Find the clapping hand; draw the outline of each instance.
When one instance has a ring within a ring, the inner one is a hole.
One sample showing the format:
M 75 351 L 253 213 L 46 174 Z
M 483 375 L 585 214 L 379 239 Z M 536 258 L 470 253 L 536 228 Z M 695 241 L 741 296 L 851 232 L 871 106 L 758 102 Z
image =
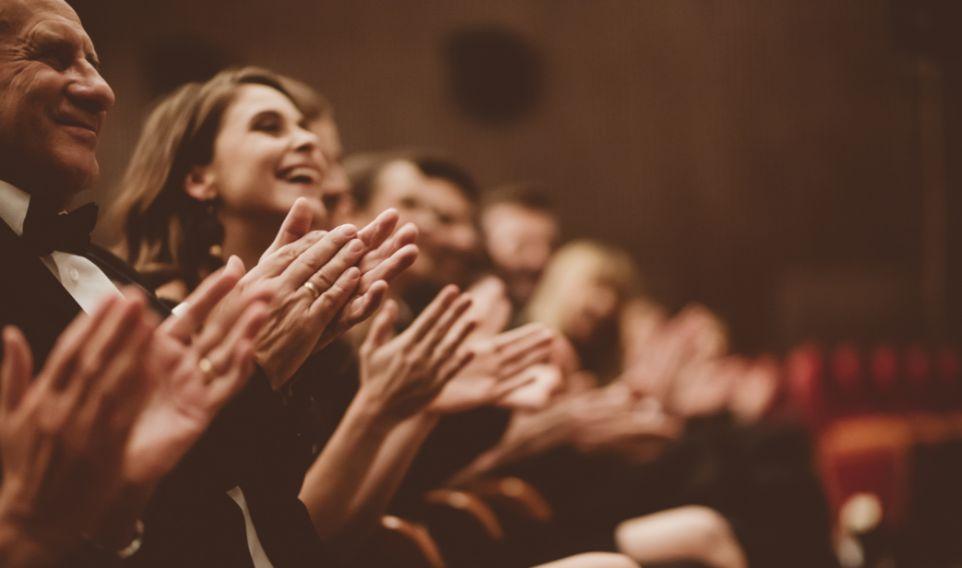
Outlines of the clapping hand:
M 448 381 L 466 366 L 473 356 L 472 351 L 459 349 L 476 326 L 476 321 L 465 315 L 472 300 L 466 295 L 460 294 L 453 285 L 442 290 L 436 298 L 403 333 L 395 336 L 394 329 L 399 310 L 395 302 L 389 300 L 375 318 L 367 337 L 359 350 L 360 360 L 361 390 L 369 400 L 376 400 L 383 411 L 400 421 L 423 409 L 436 398 Z
M 18 533 L 17 545 L 22 553 L 15 562 L 33 565 L 54 560 L 79 541 L 81 534 L 95 529 L 120 487 L 129 436 L 146 400 L 158 384 L 140 374 L 141 364 L 149 350 L 158 318 L 147 312 L 142 294 L 131 290 L 128 298 L 111 297 L 89 314 L 78 317 L 61 335 L 40 374 L 32 382 L 33 364 L 30 349 L 22 334 L 14 327 L 3 330 L 4 355 L 0 381 L 0 447 L 4 472 L 0 500 L 0 522 Z
M 447 385 L 432 405 L 432 410 L 448 413 L 459 412 L 496 402 L 516 389 L 532 382 L 536 377 L 523 373 L 528 367 L 548 361 L 552 354 L 552 347 L 555 335 L 550 329 L 540 324 L 530 324 L 490 337 L 470 342 L 469 347 L 474 353 L 474 358 Z
M 245 384 L 253 369 L 253 341 L 266 321 L 268 304 L 272 298 L 270 289 L 253 287 L 229 301 L 225 300 L 243 274 L 243 264 L 234 257 L 223 270 L 207 278 L 179 309 L 158 328 L 146 354 L 143 373 L 158 385 L 134 426 L 124 463 L 124 473 L 127 483 L 142 487 L 150 487 L 171 470 L 201 435 L 219 411 Z
M 265 326 L 255 343 L 256 359 L 276 389 L 286 383 L 309 355 L 376 311 L 387 292 L 387 282 L 412 263 L 418 252 L 414 244 L 416 229 L 407 225 L 395 232 L 397 213 L 389 209 L 360 231 L 350 225 L 343 225 L 330 231 L 311 231 L 311 211 L 306 201 L 299 199 L 291 209 L 276 238 L 255 267 L 240 279 L 235 295 L 258 285 L 274 291 L 275 301 L 271 306 Z

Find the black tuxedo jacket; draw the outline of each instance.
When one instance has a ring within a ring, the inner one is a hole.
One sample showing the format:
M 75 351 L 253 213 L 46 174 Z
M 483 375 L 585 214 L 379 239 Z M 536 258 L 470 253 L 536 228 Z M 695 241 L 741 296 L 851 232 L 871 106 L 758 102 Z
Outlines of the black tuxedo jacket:
M 296 496 L 302 479 L 304 454 L 308 452 L 280 397 L 271 390 L 265 376 L 256 372 L 245 389 L 223 410 L 200 441 L 159 488 L 144 517 L 145 531 L 143 549 L 127 563 L 136 566 L 251 566 L 242 514 L 225 492 L 235 486 L 242 488 L 262 544 L 274 566 L 330 566 L 305 509 Z M 38 258 L 30 252 L 4 222 L 0 224 L 0 325 L 17 325 L 24 333 L 33 351 L 36 370 L 41 368 L 61 331 L 80 313 L 80 307 Z M 86 255 L 117 283 L 142 285 L 134 270 L 105 250 L 93 246 Z M 70 565 L 103 565 L 109 559 L 84 550 L 80 558 L 72 559 Z M 170 313 L 148 290 L 153 308 L 163 315 Z

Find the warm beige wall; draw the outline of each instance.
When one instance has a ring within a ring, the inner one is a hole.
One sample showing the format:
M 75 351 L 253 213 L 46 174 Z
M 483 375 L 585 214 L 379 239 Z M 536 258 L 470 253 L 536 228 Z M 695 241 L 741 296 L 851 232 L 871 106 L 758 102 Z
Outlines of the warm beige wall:
M 563 217 L 572 235 L 593 235 L 619 243 L 637 254 L 657 291 L 672 302 L 701 298 L 724 313 L 743 345 L 764 346 L 806 324 L 787 321 L 806 310 L 808 288 L 834 290 L 833 279 L 848 278 L 834 299 L 860 301 L 859 283 L 881 280 L 905 303 L 895 311 L 913 311 L 919 212 L 914 78 L 910 58 L 896 47 L 890 4 L 884 1 L 658 0 L 355 0 L 336 2 L 325 0 L 79 0 L 75 3 L 105 60 L 105 72 L 120 96 L 101 147 L 106 182 L 115 180 L 135 137 L 147 103 L 140 54 L 154 39 L 177 34 L 200 36 L 247 61 L 270 66 L 304 79 L 322 89 L 335 103 L 348 150 L 365 150 L 408 144 L 446 147 L 464 159 L 486 185 L 521 178 L 542 179 L 557 189 Z M 477 21 L 501 23 L 519 31 L 545 52 L 549 90 L 538 112 L 519 124 L 494 128 L 463 119 L 446 95 L 438 47 L 442 37 L 455 25 Z M 877 302 L 890 302 L 884 290 Z

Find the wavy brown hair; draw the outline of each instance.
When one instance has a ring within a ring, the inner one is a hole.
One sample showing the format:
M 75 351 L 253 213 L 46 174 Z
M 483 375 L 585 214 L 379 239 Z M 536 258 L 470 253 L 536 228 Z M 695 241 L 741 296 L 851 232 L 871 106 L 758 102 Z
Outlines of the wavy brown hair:
M 186 84 L 161 100 L 148 116 L 122 180 L 109 215 L 121 227 L 125 257 L 154 288 L 178 280 L 190 291 L 205 277 L 222 264 L 222 259 L 212 252 L 212 247 L 221 243 L 223 232 L 209 203 L 201 202 L 186 193 L 184 183 L 192 168 L 211 164 L 215 140 L 220 130 L 224 113 L 233 101 L 240 86 L 255 84 L 274 88 L 292 100 L 309 121 L 320 120 L 332 112 L 326 100 L 303 83 L 258 67 L 245 67 L 222 71 L 207 82 Z

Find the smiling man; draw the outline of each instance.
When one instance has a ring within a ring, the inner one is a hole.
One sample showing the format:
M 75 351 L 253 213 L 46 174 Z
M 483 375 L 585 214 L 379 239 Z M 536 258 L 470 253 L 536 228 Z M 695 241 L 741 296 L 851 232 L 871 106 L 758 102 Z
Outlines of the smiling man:
M 76 192 L 86 187 L 99 172 L 95 153 L 99 131 L 107 112 L 114 104 L 114 93 L 98 72 L 99 63 L 92 43 L 74 12 L 66 3 L 55 0 L 3 0 L 0 4 L 0 176 L 7 182 L 33 195 L 42 195 L 61 206 Z
M 146 301 L 166 320 L 157 328 L 134 378 L 160 386 L 134 424 L 123 457 L 121 487 L 103 500 L 106 510 L 92 533 L 77 526 L 66 528 L 56 518 L 92 489 L 91 479 L 68 479 L 76 490 L 47 495 L 56 484 L 41 484 L 39 494 L 22 496 L 32 488 L 9 482 L 0 486 L 0 564 L 7 565 L 1 551 L 9 523 L 25 525 L 53 551 L 87 539 L 82 554 L 107 555 L 92 566 L 137 552 L 143 531 L 144 546 L 134 559 L 141 566 L 251 566 L 255 541 L 264 562 L 279 566 L 322 565 L 326 555 L 305 507 L 297 498 L 298 485 L 275 467 L 279 462 L 301 455 L 296 427 L 263 371 L 265 361 L 283 360 L 295 370 L 313 350 L 323 332 L 340 327 L 346 317 L 367 318 L 377 307 L 374 282 L 366 293 L 338 285 L 340 275 L 355 268 L 336 254 L 348 240 L 335 231 L 310 234 L 311 208 L 305 200 L 296 201 L 270 250 L 248 274 L 237 259 L 201 283 L 174 316 L 151 295 Z M 0 271 L 0 326 L 17 326 L 39 369 L 44 367 L 68 324 L 79 315 L 94 312 L 105 302 L 121 302 L 119 286 L 140 284 L 137 273 L 90 242 L 89 234 L 96 221 L 96 208 L 86 206 L 66 215 L 63 208 L 99 174 L 96 150 L 100 128 L 116 97 L 99 72 L 97 54 L 76 13 L 62 0 L 0 0 Z M 380 236 L 370 246 L 385 254 L 364 266 L 374 274 L 396 274 L 404 265 L 387 243 L 397 219 L 389 217 L 358 232 Z M 7 473 L 7 479 L 71 478 L 60 459 L 19 460 L 33 470 Z M 263 545 L 245 534 L 244 517 L 226 492 L 234 491 L 252 504 L 251 513 Z M 81 344 L 82 368 L 93 368 L 100 351 L 88 352 L 97 340 Z M 10 514 L 11 494 L 35 504 Z M 339 308 L 349 301 L 359 302 L 364 312 L 352 316 Z M 262 326 L 270 326 L 269 340 L 253 342 Z M 56 425 L 36 423 L 32 430 L 58 430 Z M 261 366 L 247 383 L 253 356 Z M 265 302 L 284 293 L 284 302 Z

